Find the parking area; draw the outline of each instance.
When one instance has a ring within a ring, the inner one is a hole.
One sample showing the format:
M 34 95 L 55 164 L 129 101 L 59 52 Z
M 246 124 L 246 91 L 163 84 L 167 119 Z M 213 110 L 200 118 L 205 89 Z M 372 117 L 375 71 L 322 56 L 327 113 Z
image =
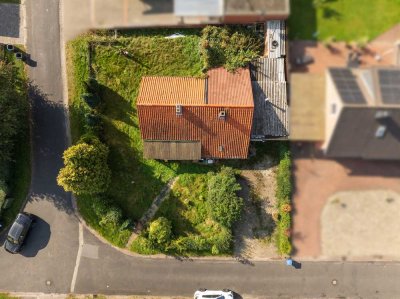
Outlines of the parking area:
M 326 159 L 310 144 L 295 144 L 293 147 L 293 155 L 294 159 L 293 164 L 294 187 L 293 202 L 294 207 L 293 214 L 293 229 L 292 233 L 294 252 L 295 257 L 308 258 L 319 258 L 323 256 L 321 238 L 321 217 L 323 209 L 331 196 L 339 192 L 346 191 L 386 190 L 400 193 L 400 163 L 391 161 L 385 162 L 368 161 L 348 159 L 336 160 Z

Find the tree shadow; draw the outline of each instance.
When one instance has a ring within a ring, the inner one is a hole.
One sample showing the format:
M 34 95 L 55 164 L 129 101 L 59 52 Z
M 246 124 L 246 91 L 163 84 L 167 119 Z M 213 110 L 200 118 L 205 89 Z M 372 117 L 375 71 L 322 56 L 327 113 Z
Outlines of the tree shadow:
M 323 13 L 323 17 L 327 19 L 331 19 L 340 20 L 342 15 L 334 9 L 327 7 L 323 7 L 322 9 Z
M 30 200 L 41 200 L 45 199 L 53 202 L 57 209 L 70 213 L 72 210 L 70 195 L 57 185 L 56 177 L 63 166 L 62 156 L 64 151 L 68 146 L 66 122 L 67 114 L 63 103 L 50 100 L 48 95 L 43 93 L 39 87 L 29 83 L 28 92 L 32 107 L 32 170 L 31 191 Z
M 45 248 L 48 244 L 51 234 L 50 225 L 45 221 L 41 218 L 35 215 L 35 220 L 25 241 L 22 249 L 20 253 L 22 255 L 25 257 L 35 257 L 39 251 Z

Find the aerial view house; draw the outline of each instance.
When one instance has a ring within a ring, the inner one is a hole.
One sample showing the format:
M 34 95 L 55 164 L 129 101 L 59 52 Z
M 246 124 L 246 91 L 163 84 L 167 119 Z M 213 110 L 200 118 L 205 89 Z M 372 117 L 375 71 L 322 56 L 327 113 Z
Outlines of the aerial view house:
M 142 140 L 144 145 L 144 158 L 171 160 L 228 159 L 247 159 L 250 141 L 264 141 L 272 139 L 287 139 L 289 135 L 287 86 L 285 57 L 286 53 L 286 26 L 284 21 L 275 20 L 266 22 L 266 47 L 265 56 L 252 61 L 248 67 L 229 72 L 223 68 L 216 68 L 208 71 L 205 79 L 196 78 L 168 77 L 156 76 L 142 78 L 137 103 L 137 107 Z
M 385 159 L 389 160 L 400 159 L 400 67 L 373 67 L 365 69 L 333 68 L 328 69 L 326 76 L 326 116 L 325 139 L 322 148 L 327 156 L 337 157 L 373 159 Z
M 137 103 L 137 107 L 141 133 L 144 145 L 144 154 L 145 158 L 169 160 L 198 160 L 202 158 L 213 159 L 247 159 L 253 118 L 254 105 L 249 68 L 238 69 L 234 74 L 222 68 L 218 68 L 208 71 L 206 79 L 183 77 L 142 77 Z

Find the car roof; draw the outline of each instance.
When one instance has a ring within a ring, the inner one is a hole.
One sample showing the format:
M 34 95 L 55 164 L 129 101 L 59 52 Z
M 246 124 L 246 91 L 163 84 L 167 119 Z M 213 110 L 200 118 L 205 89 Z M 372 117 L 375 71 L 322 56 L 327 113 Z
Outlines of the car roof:
M 31 222 L 30 218 L 26 214 L 20 213 L 19 212 L 16 219 L 12 225 L 8 233 L 8 235 L 15 239 L 19 237 L 25 226 L 26 226 Z

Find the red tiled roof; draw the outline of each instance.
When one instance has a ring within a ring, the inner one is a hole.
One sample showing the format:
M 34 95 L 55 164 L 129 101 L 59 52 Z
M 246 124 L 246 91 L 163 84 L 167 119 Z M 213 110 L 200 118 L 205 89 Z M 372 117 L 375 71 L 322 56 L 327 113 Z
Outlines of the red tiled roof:
M 201 157 L 206 158 L 223 158 L 227 159 L 242 158 L 247 158 L 253 117 L 254 104 L 249 69 L 241 69 L 234 73 L 230 73 L 221 68 L 208 71 L 207 88 L 204 79 L 169 77 L 143 77 L 137 102 L 137 108 L 142 139 L 146 141 L 156 140 L 161 141 L 201 141 Z M 182 115 L 177 115 L 175 105 L 182 104 Z M 226 113 L 226 117 L 220 119 L 219 114 L 223 109 Z M 207 90 L 207 95 L 205 98 L 205 90 Z
M 242 68 L 237 70 L 233 73 L 228 71 L 221 67 L 209 70 L 208 72 L 207 89 L 207 94 L 208 104 L 213 105 L 238 106 L 244 106 L 253 107 L 254 105 L 249 68 Z
M 137 100 L 137 104 L 156 105 L 174 105 L 178 104 L 185 105 L 200 105 L 205 103 L 205 79 L 186 77 L 180 77 L 146 76 L 142 78 L 139 94 Z
M 202 158 L 223 158 L 228 159 L 239 158 L 243 159 L 247 158 L 253 115 L 253 107 L 239 107 L 225 108 L 227 115 L 225 120 L 218 118 L 218 114 L 223 108 L 211 106 L 184 106 L 182 115 L 176 115 L 175 107 L 169 106 L 159 106 L 137 105 L 140 124 L 141 135 L 143 140 L 167 140 L 171 141 L 182 140 L 201 141 Z

